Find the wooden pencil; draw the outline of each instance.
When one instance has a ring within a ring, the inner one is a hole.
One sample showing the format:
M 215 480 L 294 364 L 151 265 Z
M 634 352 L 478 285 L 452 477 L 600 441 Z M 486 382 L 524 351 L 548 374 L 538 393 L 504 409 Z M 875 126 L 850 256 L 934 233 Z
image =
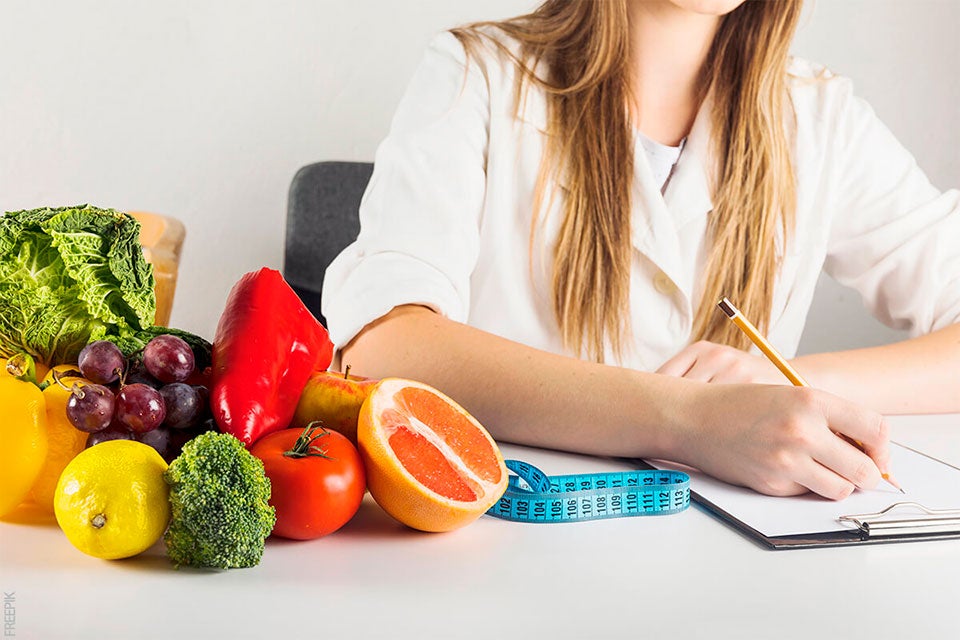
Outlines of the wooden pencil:
M 725 296 L 717 303 L 720 308 L 727 316 L 795 386 L 809 387 L 807 383 L 789 363 L 760 333 L 757 329 Z M 903 493 L 905 493 L 902 487 L 887 473 L 882 474 L 883 479 Z M 842 435 L 838 434 L 862 451 L 864 450 L 862 443 Z

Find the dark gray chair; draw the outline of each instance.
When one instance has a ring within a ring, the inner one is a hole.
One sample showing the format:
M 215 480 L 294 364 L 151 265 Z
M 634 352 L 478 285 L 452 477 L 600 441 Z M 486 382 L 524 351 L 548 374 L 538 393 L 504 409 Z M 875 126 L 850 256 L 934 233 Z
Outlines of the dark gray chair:
M 320 311 L 320 297 L 326 268 L 345 247 L 355 240 L 359 232 L 358 208 L 363 194 L 372 173 L 373 163 L 328 161 L 308 165 L 300 169 L 294 177 L 289 191 L 283 271 L 284 277 L 318 319 L 326 326 L 326 322 Z

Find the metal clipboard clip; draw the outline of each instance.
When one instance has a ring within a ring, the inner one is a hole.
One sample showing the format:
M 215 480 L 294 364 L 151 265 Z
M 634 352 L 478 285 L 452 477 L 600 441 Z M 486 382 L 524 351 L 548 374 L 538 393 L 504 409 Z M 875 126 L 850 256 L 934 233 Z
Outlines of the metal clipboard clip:
M 933 510 L 915 502 L 898 502 L 877 513 L 840 516 L 837 520 L 843 523 L 851 523 L 868 537 L 878 537 L 916 535 L 960 534 L 960 509 Z M 891 512 L 910 508 L 918 510 L 922 513 L 909 518 L 901 517 L 895 519 L 891 517 Z

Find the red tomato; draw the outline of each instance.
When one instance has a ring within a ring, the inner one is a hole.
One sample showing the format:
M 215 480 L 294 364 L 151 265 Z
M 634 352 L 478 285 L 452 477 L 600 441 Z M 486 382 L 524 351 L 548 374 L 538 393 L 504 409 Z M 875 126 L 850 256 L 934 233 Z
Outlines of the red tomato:
M 339 433 L 308 425 L 305 429 L 286 429 L 268 434 L 257 441 L 249 451 L 262 461 L 272 485 L 271 505 L 276 508 L 276 524 L 272 533 L 282 537 L 301 540 L 314 539 L 336 531 L 356 514 L 365 492 L 365 473 L 358 451 L 348 439 Z

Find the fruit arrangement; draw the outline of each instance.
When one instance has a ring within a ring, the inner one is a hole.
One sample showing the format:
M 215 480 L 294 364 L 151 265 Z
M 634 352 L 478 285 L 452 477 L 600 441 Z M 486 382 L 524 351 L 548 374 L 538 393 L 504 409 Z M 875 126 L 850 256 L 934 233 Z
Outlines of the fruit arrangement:
M 0 244 L 22 253 L 31 245 L 42 249 L 61 291 L 53 316 L 74 318 L 52 333 L 37 332 L 28 300 L 9 301 L 13 286 L 23 288 L 23 274 L 0 258 L 0 311 L 0 395 L 2 447 L 0 451 L 0 518 L 24 504 L 52 512 L 68 540 L 84 553 L 107 560 L 137 555 L 162 540 L 172 564 L 220 568 L 250 567 L 260 563 L 268 535 L 306 541 L 335 533 L 356 515 L 368 488 L 374 500 L 396 520 L 422 531 L 447 531 L 471 523 L 497 501 L 506 488 L 507 472 L 495 442 L 474 418 L 442 392 L 415 381 L 392 378 L 377 380 L 328 370 L 334 350 L 325 331 L 277 271 L 265 268 L 242 276 L 229 295 L 212 343 L 182 330 L 152 326 L 152 274 L 130 238 L 137 228 L 124 213 L 81 207 L 18 212 L 0 218 Z M 81 228 L 101 240 L 99 250 L 72 253 L 66 243 L 48 239 L 62 228 Z M 81 258 L 131 276 L 87 282 L 96 271 L 82 268 Z M 95 297 L 103 288 L 113 288 L 114 295 Z

